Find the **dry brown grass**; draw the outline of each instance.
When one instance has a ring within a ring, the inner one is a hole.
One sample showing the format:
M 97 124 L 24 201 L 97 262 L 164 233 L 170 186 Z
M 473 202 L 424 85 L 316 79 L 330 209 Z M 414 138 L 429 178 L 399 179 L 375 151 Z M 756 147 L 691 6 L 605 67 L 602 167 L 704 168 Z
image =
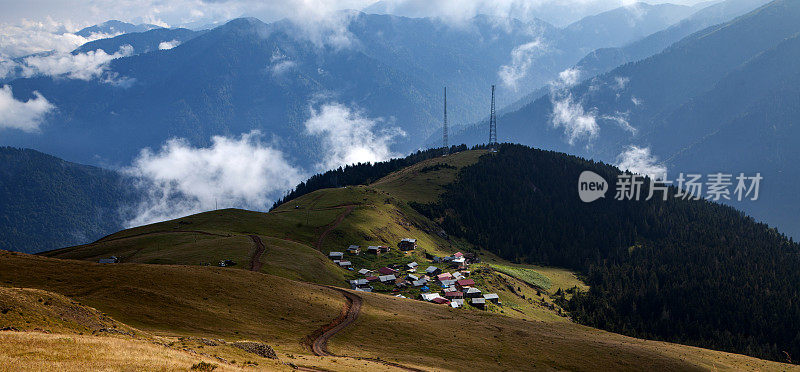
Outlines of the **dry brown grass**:
M 363 313 L 354 326 L 332 340 L 329 347 L 331 352 L 366 357 L 378 357 L 405 364 L 431 367 L 450 370 L 557 370 L 611 371 L 634 370 L 670 371 L 703 370 L 798 370 L 798 367 L 737 355 L 661 342 L 635 339 L 570 323 L 528 321 L 472 310 L 450 308 L 377 294 L 365 294 Z
M 111 337 L 101 337 L 82 335 L 48 334 L 36 332 L 0 332 L 0 371 L 149 371 L 189 371 L 193 365 L 202 361 L 218 365 L 216 371 L 240 371 L 244 368 L 227 364 L 212 358 L 172 349 L 143 340 Z M 289 370 L 292 369 L 277 362 L 264 361 L 259 364 L 259 369 L 270 370 Z

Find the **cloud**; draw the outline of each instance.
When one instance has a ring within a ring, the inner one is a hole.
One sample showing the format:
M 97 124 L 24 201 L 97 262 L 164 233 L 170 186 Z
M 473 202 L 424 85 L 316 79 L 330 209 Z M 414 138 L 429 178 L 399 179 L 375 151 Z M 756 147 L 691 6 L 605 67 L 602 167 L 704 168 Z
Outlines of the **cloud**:
M 148 196 L 133 210 L 134 217 L 127 222 L 130 227 L 166 220 L 213 209 L 217 206 L 221 208 L 234 207 L 258 210 L 266 210 L 276 198 L 306 178 L 304 172 L 292 166 L 281 151 L 263 143 L 260 131 L 253 131 L 236 138 L 213 136 L 209 147 L 193 147 L 183 139 L 173 139 L 166 142 L 158 152 L 145 148 L 129 168 L 124 169 L 125 173 L 139 180 L 139 186 Z
M 498 74 L 504 85 L 507 87 L 517 91 L 518 87 L 517 85 L 519 81 L 526 76 L 536 56 L 546 49 L 540 38 L 530 42 L 516 47 L 512 50 L 511 55 L 512 59 L 510 64 L 501 66 Z
M 628 118 L 630 113 L 626 112 L 619 112 L 619 111 L 612 115 L 604 115 L 600 118 L 607 120 L 612 121 L 619 125 L 622 129 L 629 132 L 633 135 L 637 134 L 637 129 L 630 124 Z
M 172 49 L 176 47 L 182 43 L 178 40 L 173 40 L 171 41 L 162 41 L 158 46 L 159 50 L 167 50 Z
M 40 125 L 47 114 L 55 109 L 55 106 L 39 93 L 34 91 L 34 97 L 24 102 L 16 100 L 13 96 L 11 87 L 7 85 L 0 87 L 0 129 L 8 128 L 21 130 L 27 132 L 38 132 Z
M 37 22 L 23 19 L 17 24 L 0 24 L 0 57 L 13 58 L 21 57 L 37 53 L 50 52 L 67 53 L 86 43 L 94 40 L 116 36 L 112 35 L 99 33 L 86 37 L 76 35 L 72 32 L 78 30 L 74 24 L 57 22 L 46 16 L 44 21 Z
M 376 132 L 376 124 L 382 121 L 382 119 L 371 119 L 363 116 L 361 112 L 353 111 L 343 105 L 336 103 L 323 104 L 320 109 L 310 108 L 310 117 L 305 123 L 305 129 L 308 134 L 322 137 L 324 160 L 317 166 L 321 169 L 331 169 L 350 164 L 384 161 L 399 155 L 390 150 L 391 143 L 396 137 L 407 135 L 400 128 L 392 128 Z
M 108 70 L 109 64 L 112 60 L 132 55 L 134 49 L 129 45 L 123 45 L 118 51 L 110 55 L 100 49 L 83 53 L 76 54 L 66 53 L 53 53 L 46 55 L 37 55 L 24 58 L 20 64 L 22 71 L 22 76 L 26 77 L 39 76 L 49 76 L 57 78 L 65 78 L 83 80 L 90 80 L 101 77 Z
M 576 69 L 568 69 L 559 73 L 559 79 L 551 84 L 551 92 L 550 96 L 553 109 L 550 120 L 551 124 L 556 128 L 563 128 L 569 144 L 572 145 L 578 140 L 583 139 L 589 141 L 597 137 L 599 133 L 599 127 L 597 121 L 597 114 L 596 109 L 586 110 L 581 103 L 574 98 L 570 88 L 578 82 L 580 77 L 580 71 Z
M 270 61 L 272 65 L 268 68 L 271 72 L 274 77 L 278 77 L 282 75 L 286 72 L 292 69 L 296 66 L 296 63 L 283 54 L 279 50 L 275 50 L 272 55 Z
M 624 151 L 617 156 L 617 167 L 623 170 L 627 170 L 631 172 L 649 176 L 654 179 L 666 180 L 667 168 L 662 164 L 658 163 L 658 158 L 652 155 L 649 147 L 640 147 L 632 145 L 627 147 Z

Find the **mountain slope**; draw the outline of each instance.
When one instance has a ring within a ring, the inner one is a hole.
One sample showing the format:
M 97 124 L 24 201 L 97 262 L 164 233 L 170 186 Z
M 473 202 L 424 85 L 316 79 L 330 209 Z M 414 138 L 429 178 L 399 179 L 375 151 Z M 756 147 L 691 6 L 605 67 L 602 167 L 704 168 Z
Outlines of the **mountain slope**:
M 533 263 L 571 268 L 584 274 L 590 289 L 562 302 L 578 322 L 634 336 L 666 340 L 778 360 L 800 353 L 795 321 L 800 315 L 800 269 L 800 246 L 766 225 L 757 223 L 733 208 L 704 201 L 690 201 L 677 198 L 672 188 L 666 201 L 661 200 L 662 192 L 656 191 L 653 200 L 644 201 L 650 187 L 641 188 L 642 201 L 618 200 L 613 196 L 619 169 L 578 158 L 516 145 L 502 145 L 497 154 L 483 156 L 476 165 L 464 167 L 437 203 L 415 205 L 431 219 L 440 220 L 446 231 L 514 262 Z M 576 181 L 584 170 L 592 170 L 610 183 L 604 198 L 591 203 L 583 203 L 577 194 Z
M 426 255 L 440 255 L 457 250 L 477 253 L 488 262 L 508 266 L 513 265 L 452 236 L 443 237 L 439 226 L 411 209 L 404 200 L 417 200 L 423 194 L 430 194 L 428 200 L 447 202 L 451 190 L 439 195 L 437 190 L 470 181 L 473 169 L 496 168 L 492 162 L 511 153 L 512 146 L 504 146 L 499 154 L 488 154 L 485 150 L 463 151 L 444 158 L 431 158 L 391 174 L 370 185 L 317 190 L 277 207 L 270 213 L 222 210 L 119 232 L 92 245 L 47 252 L 51 256 L 94 259 L 90 254 L 79 257 L 90 250 L 103 250 L 103 254 L 118 252 L 114 242 L 129 242 L 140 251 L 120 255 L 124 263 L 104 264 L 4 253 L 0 254 L 0 282 L 20 287 L 44 289 L 72 297 L 143 331 L 169 337 L 187 336 L 231 342 L 246 339 L 266 340 L 275 350 L 280 361 L 301 366 L 341 370 L 370 368 L 389 362 L 417 368 L 457 369 L 468 363 L 476 368 L 615 370 L 785 369 L 793 367 L 742 356 L 621 336 L 569 323 L 562 317 L 545 317 L 545 310 L 522 306 L 522 301 L 541 297 L 511 276 L 487 272 L 485 263 L 475 264 L 471 278 L 502 295 L 502 312 L 455 309 L 377 293 L 355 292 L 363 300 L 357 320 L 329 341 L 329 348 L 338 358 L 312 356 L 301 340 L 338 315 L 345 300 L 333 289 L 250 271 L 245 263 L 229 268 L 201 267 L 198 262 L 221 252 L 207 246 L 197 232 L 234 236 L 256 234 L 263 237 L 296 242 L 294 249 L 303 250 L 300 245 L 313 246 L 324 254 L 351 244 L 391 244 L 401 237 L 416 236 L 420 248 L 407 254 L 396 250 L 380 256 L 347 256 L 359 267 L 377 267 L 413 261 L 435 265 Z M 609 167 L 583 162 L 562 154 L 549 155 L 559 164 L 559 172 L 549 172 L 545 162 L 537 160 L 520 169 L 523 175 L 535 167 L 542 176 L 572 185 L 572 165 L 577 162 L 601 173 Z M 268 244 L 260 259 L 266 266 L 272 262 L 295 265 L 303 258 L 286 259 L 283 252 Z M 152 248 L 161 244 L 160 255 L 183 259 L 158 265 L 139 264 L 135 257 L 154 256 Z M 208 353 L 217 348 L 183 340 L 177 347 Z M 233 240 L 226 250 L 252 252 L 252 242 Z M 379 336 L 391 333 L 393 342 L 370 342 Z M 556 298 L 568 288 L 558 287 L 546 292 Z M 496 178 L 497 183 L 515 183 L 517 176 Z M 149 235 L 163 239 L 159 244 L 141 239 Z M 444 341 L 449 352 L 430 354 L 430 350 L 441 349 Z M 569 201 L 552 211 L 569 212 Z M 293 270 L 320 270 L 312 266 Z M 193 230 L 196 237 L 182 235 Z M 523 299 L 513 291 L 525 292 Z M 553 193 L 549 186 L 541 192 Z
M 113 54 L 118 52 L 120 48 L 126 45 L 130 45 L 133 49 L 132 53 L 137 54 L 145 53 L 159 50 L 160 43 L 165 43 L 180 44 L 203 33 L 200 31 L 193 31 L 182 28 L 171 29 L 163 28 L 159 28 L 139 33 L 128 33 L 111 38 L 95 40 L 82 45 L 73 51 L 73 54 L 84 53 L 97 50 L 102 50 L 109 54 Z
M 724 23 L 749 12 L 769 2 L 771 0 L 728 0 L 707 6 L 677 23 L 663 30 L 656 32 L 622 47 L 614 48 L 602 48 L 591 52 L 575 66 L 582 71 L 586 77 L 592 77 L 604 73 L 624 64 L 637 61 L 659 53 L 674 43 L 696 32 L 720 23 Z
M 121 176 L 116 173 L 98 168 L 74 164 L 33 150 L 2 147 L 0 153 L 0 249 L 27 252 L 37 252 L 76 244 L 94 239 L 119 229 L 123 223 L 121 208 L 135 196 Z

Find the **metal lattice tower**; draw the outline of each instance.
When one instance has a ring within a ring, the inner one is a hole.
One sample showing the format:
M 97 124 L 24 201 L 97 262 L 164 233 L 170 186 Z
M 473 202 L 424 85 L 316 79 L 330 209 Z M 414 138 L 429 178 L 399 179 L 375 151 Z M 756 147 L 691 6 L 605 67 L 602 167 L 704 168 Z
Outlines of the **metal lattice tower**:
M 491 110 L 489 124 L 489 145 L 491 150 L 496 152 L 497 142 L 496 114 L 495 103 L 495 85 L 492 85 Z
M 448 129 L 447 106 L 446 86 L 444 89 L 444 108 L 443 131 L 443 140 L 444 154 L 445 156 L 449 154 L 449 148 Z

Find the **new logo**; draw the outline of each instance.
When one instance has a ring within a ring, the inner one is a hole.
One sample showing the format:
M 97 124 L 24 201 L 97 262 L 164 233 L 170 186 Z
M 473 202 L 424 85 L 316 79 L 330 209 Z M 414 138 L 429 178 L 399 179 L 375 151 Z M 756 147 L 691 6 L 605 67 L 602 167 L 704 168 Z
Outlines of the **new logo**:
M 608 183 L 603 177 L 591 171 L 584 171 L 579 175 L 578 190 L 580 199 L 584 202 L 589 203 L 601 198 L 605 197 L 605 194 L 608 189 Z

